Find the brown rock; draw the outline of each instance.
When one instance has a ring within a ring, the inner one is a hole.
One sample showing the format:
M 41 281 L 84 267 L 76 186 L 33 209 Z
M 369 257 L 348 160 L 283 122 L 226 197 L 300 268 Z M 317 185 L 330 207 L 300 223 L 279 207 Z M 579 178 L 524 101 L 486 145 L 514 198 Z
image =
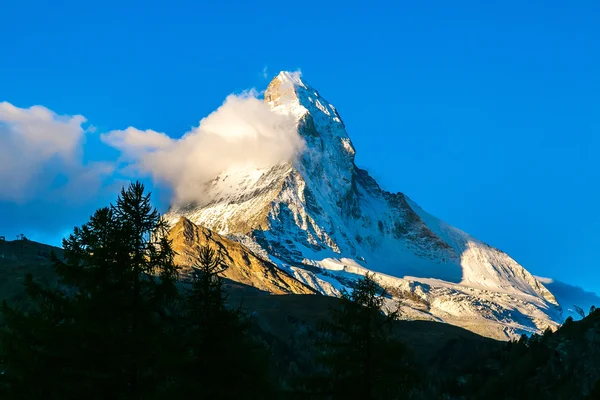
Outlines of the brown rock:
M 184 275 L 190 271 L 197 259 L 197 247 L 207 245 L 222 252 L 225 264 L 229 267 L 222 274 L 225 278 L 274 294 L 315 294 L 314 290 L 286 273 L 271 262 L 258 257 L 243 245 L 226 238 L 204 227 L 196 225 L 183 216 L 169 232 L 169 239 L 172 240 L 172 245 L 177 254 L 175 258 L 176 263 L 182 266 Z

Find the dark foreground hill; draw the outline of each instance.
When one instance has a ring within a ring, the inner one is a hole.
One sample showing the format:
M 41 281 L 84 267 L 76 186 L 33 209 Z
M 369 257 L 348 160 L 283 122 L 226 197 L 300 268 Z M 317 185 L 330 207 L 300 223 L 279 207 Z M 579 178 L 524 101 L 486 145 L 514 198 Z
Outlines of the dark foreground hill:
M 423 379 L 414 398 L 481 399 L 600 399 L 600 311 L 592 311 L 589 316 L 580 321 L 569 320 L 556 332 L 547 331 L 543 336 L 522 337 L 518 342 L 498 342 L 448 324 L 424 321 L 396 321 L 393 333 L 409 347 L 415 362 L 414 367 Z M 272 365 L 278 379 L 284 382 L 310 370 L 314 343 L 320 321 L 327 319 L 329 310 L 338 306 L 340 299 L 316 294 L 292 294 L 274 295 L 224 277 L 229 302 L 233 307 L 241 306 L 252 318 L 254 333 L 269 350 Z M 29 272 L 39 281 L 49 285 L 54 284 L 54 274 L 51 264 L 51 251 L 61 258 L 61 249 L 30 241 L 19 240 L 0 243 L 0 299 L 15 302 L 24 302 L 23 276 Z
M 245 312 L 251 315 L 256 333 L 271 350 L 274 354 L 274 361 L 278 369 L 285 375 L 306 367 L 319 322 L 327 318 L 329 310 L 340 302 L 338 298 L 314 294 L 299 294 L 275 295 L 229 279 L 224 278 L 229 302 L 232 306 L 241 305 Z M 447 324 L 427 321 L 397 321 L 394 332 L 411 349 L 418 364 L 425 368 L 443 371 L 457 370 L 480 354 L 503 346 L 500 342 L 480 336 L 464 329 Z M 31 273 L 37 281 L 52 285 L 54 280 L 50 254 L 53 250 L 59 258 L 62 254 L 62 249 L 27 240 L 0 242 L 0 300 L 21 301 L 25 298 L 23 284 L 25 274 Z
M 22 299 L 24 294 L 23 282 L 26 274 L 31 273 L 38 281 L 49 283 L 53 281 L 53 272 L 51 268 L 51 260 L 50 255 L 53 250 L 58 257 L 62 257 L 62 249 L 48 245 L 24 239 L 25 240 L 5 241 L 0 241 L 0 301 L 5 300 Z
M 283 345 L 291 351 L 303 349 L 295 347 L 301 346 L 304 334 L 310 336 L 311 329 L 315 327 L 319 321 L 327 317 L 329 308 L 335 307 L 340 299 L 316 294 L 310 295 L 275 295 L 229 279 L 224 278 L 229 297 L 229 302 L 234 306 L 241 304 L 244 310 L 252 316 L 257 326 L 273 341 Z M 433 361 L 444 364 L 449 355 L 461 349 L 468 349 L 472 352 L 478 349 L 498 347 L 500 342 L 480 336 L 464 329 L 448 324 L 426 321 L 397 321 L 395 330 L 398 336 L 412 348 L 418 360 L 431 367 Z M 24 298 L 23 282 L 25 274 L 31 273 L 36 280 L 50 284 L 54 282 L 50 255 L 53 250 L 58 257 L 62 257 L 62 249 L 29 240 L 0 242 L 0 300 L 20 300 Z

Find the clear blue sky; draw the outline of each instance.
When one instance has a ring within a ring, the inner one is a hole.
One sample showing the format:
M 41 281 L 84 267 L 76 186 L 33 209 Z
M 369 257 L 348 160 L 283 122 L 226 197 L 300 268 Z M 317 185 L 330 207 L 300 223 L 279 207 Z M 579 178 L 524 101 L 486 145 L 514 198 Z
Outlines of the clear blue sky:
M 270 78 L 280 70 L 302 70 L 304 77 L 338 108 L 357 150 L 357 165 L 369 170 L 387 190 L 405 192 L 428 211 L 508 253 L 535 274 L 552 277 L 599 292 L 600 194 L 600 1 L 475 1 L 364 2 L 204 1 L 135 2 L 106 0 L 101 2 L 4 0 L 0 7 L 0 100 L 24 108 L 40 104 L 62 115 L 82 114 L 100 132 L 132 126 L 180 135 L 221 104 L 226 95 L 252 87 L 264 88 L 268 82 L 261 74 L 266 66 Z M 34 238 L 51 240 L 83 220 L 98 204 L 90 204 L 72 212 L 58 204 L 48 213 L 48 201 L 38 199 L 19 204 L 0 202 L 0 235 L 23 231 Z M 99 160 L 116 156 L 91 136 L 86 146 L 85 159 Z

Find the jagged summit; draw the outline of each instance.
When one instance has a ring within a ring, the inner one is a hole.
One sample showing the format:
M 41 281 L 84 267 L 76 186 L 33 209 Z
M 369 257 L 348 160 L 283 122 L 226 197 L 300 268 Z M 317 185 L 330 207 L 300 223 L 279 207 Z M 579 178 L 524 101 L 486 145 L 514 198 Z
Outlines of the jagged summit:
M 338 111 L 297 73 L 281 71 L 268 86 L 264 99 L 273 112 L 292 115 L 297 122 L 298 132 L 306 142 L 305 150 L 297 159 L 271 167 L 220 175 L 207 189 L 206 196 L 215 200 L 200 207 L 193 205 L 172 209 L 167 216 L 174 224 L 181 216 L 242 244 L 258 256 L 269 260 L 299 281 L 324 294 L 336 295 L 341 288 L 352 286 L 352 280 L 370 271 L 376 272 L 376 278 L 394 294 L 391 304 L 401 298 L 405 317 L 449 322 L 488 336 L 506 338 L 525 332 L 533 332 L 556 326 L 563 320 L 562 310 L 550 291 L 511 257 L 430 215 L 402 193 L 390 193 L 383 190 L 367 172 L 356 167 L 354 162 L 355 150 Z
M 302 79 L 299 72 L 284 72 L 277 75 L 270 83 L 265 93 L 265 102 L 270 105 L 274 112 L 287 113 L 294 115 L 298 122 L 298 131 L 306 143 L 306 150 L 294 165 L 303 176 L 309 176 L 329 202 L 338 203 L 349 196 L 353 186 L 353 178 L 356 168 L 354 163 L 355 149 L 342 121 L 335 107 L 320 95 L 312 86 Z
M 342 120 L 334 106 L 326 100 L 308 83 L 301 78 L 300 72 L 292 72 L 282 71 L 270 82 L 264 95 L 265 101 L 276 112 L 292 113 L 303 124 L 305 129 L 299 132 L 305 137 L 311 137 L 317 134 L 331 134 L 344 143 L 344 148 L 353 158 L 355 151 L 347 134 Z M 319 126 L 339 129 L 327 129 L 319 132 Z
M 274 107 L 290 101 L 297 100 L 296 87 L 307 89 L 308 86 L 302 81 L 300 72 L 295 72 L 281 71 L 269 84 L 265 92 L 265 101 Z
M 269 83 L 264 96 L 265 102 L 276 112 L 292 113 L 300 122 L 301 126 L 300 134 L 307 138 L 312 138 L 318 134 L 336 137 L 342 144 L 344 149 L 353 160 L 355 150 L 345 129 L 344 123 L 334 106 L 322 97 L 317 90 L 301 78 L 301 73 L 282 71 Z M 326 128 L 321 130 L 318 128 Z

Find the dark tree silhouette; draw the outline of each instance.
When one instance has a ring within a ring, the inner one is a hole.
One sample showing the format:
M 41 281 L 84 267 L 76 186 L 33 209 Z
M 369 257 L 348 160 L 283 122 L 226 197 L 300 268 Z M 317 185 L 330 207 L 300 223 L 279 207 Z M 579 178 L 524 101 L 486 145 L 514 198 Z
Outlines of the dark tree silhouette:
M 198 247 L 198 258 L 194 268 L 191 285 L 185 301 L 184 330 L 180 338 L 186 354 L 182 367 L 180 390 L 181 396 L 189 396 L 200 393 L 206 398 L 233 398 L 256 399 L 272 398 L 272 393 L 269 382 L 267 356 L 264 347 L 250 335 L 250 319 L 242 312 L 241 307 L 235 308 L 228 306 L 223 288 L 223 279 L 219 276 L 227 267 L 224 263 L 221 253 L 207 246 Z
M 100 209 L 81 228 L 75 228 L 72 234 L 63 241 L 64 261 L 52 255 L 54 267 L 58 277 L 58 284 L 54 287 L 43 287 L 30 276 L 26 277 L 26 289 L 31 301 L 28 307 L 19 309 L 3 304 L 2 311 L 6 324 L 2 332 L 3 385 L 7 397 L 33 399 L 151 398 L 158 396 L 167 385 L 168 375 L 161 363 L 161 349 L 168 348 L 169 339 L 164 332 L 164 320 L 169 317 L 169 310 L 177 297 L 176 282 L 178 272 L 173 260 L 174 254 L 165 234 L 166 225 L 150 201 L 150 194 L 145 194 L 143 184 L 136 183 L 122 190 L 115 205 Z
M 317 374 L 307 380 L 306 389 L 316 388 L 324 398 L 339 399 L 355 398 L 368 399 L 399 399 L 408 397 L 411 387 L 417 382 L 408 349 L 393 336 L 393 326 L 398 316 L 398 310 L 385 315 L 381 312 L 387 295 L 373 279 L 371 275 L 366 275 L 363 279 L 359 280 L 351 293 L 343 292 L 340 306 L 330 309 L 330 318 L 321 324 L 321 338 L 317 344 L 319 351 L 317 358 Z

